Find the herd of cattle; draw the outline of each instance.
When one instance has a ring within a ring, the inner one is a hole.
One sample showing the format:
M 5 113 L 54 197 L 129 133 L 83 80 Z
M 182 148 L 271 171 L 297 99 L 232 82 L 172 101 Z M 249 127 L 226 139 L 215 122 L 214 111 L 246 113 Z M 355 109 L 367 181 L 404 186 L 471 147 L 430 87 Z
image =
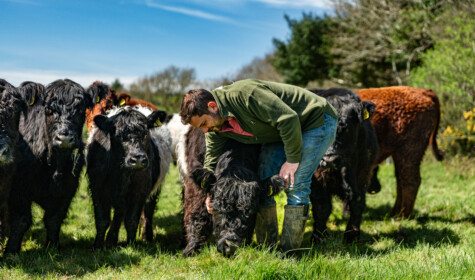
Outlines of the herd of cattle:
M 278 176 L 259 182 L 256 165 L 261 146 L 228 141 L 226 152 L 221 155 L 214 173 L 209 178 L 213 183 L 210 189 L 201 189 L 199 177 L 204 171 L 205 137 L 201 130 L 182 124 L 177 114 L 168 115 L 149 102 L 131 98 L 127 93 L 118 94 L 106 84 L 95 82 L 86 89 L 73 81 L 67 79 L 54 81 L 47 86 L 32 82 L 24 82 L 17 88 L 0 78 L 0 237 L 3 241 L 8 237 L 4 253 L 20 252 L 23 236 L 32 224 L 31 206 L 34 201 L 44 209 L 43 219 L 46 230 L 46 246 L 59 247 L 60 228 L 78 187 L 81 172 L 85 166 L 94 210 L 96 233 L 93 249 L 117 245 L 120 226 L 124 223 L 128 243 L 134 243 L 140 225 L 143 239 L 151 242 L 153 238 L 153 217 L 162 184 L 172 162 L 176 162 L 183 187 L 183 227 L 187 245 L 182 256 L 187 257 L 197 254 L 214 231 L 219 252 L 231 256 L 238 247 L 251 240 L 260 201 L 283 190 L 286 182 Z M 328 150 L 314 174 L 311 198 L 314 222 L 312 240 L 321 243 L 328 234 L 326 224 L 332 210 L 331 195 L 340 196 L 349 219 L 344 236 L 345 242 L 352 242 L 359 238 L 366 193 L 377 193 L 381 188 L 377 178 L 377 165 L 389 156 L 393 158 L 397 183 L 397 198 L 390 215 L 411 216 L 420 183 L 420 164 L 429 143 L 437 160 L 443 159 L 435 141 L 440 117 L 439 100 L 433 91 L 406 87 L 391 87 L 355 91 L 339 88 L 311 91 L 325 98 L 333 105 L 340 115 L 335 143 Z M 207 193 L 213 197 L 214 216 L 208 213 L 205 204 Z M 85 144 L 82 139 L 84 123 L 89 135 Z

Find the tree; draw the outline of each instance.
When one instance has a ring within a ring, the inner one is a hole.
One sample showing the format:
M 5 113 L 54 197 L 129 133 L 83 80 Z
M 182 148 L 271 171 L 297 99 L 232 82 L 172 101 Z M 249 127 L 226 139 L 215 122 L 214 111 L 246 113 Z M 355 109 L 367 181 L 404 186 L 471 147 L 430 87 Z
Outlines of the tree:
M 272 64 L 272 59 L 273 61 L 274 55 L 272 54 L 267 54 L 262 58 L 257 58 L 253 59 L 250 63 L 242 67 L 238 72 L 236 76 L 235 80 L 239 80 L 251 78 L 256 79 L 265 80 L 269 81 L 282 82 L 283 80 L 282 76 L 278 73 Z
M 423 62 L 422 66 L 412 71 L 410 82 L 411 86 L 430 88 L 434 90 L 438 95 L 441 101 L 442 107 L 442 120 L 441 127 L 445 127 L 450 126 L 459 128 L 461 131 L 465 131 L 466 123 L 463 117 L 463 112 L 472 110 L 475 106 L 475 20 L 474 16 L 475 12 L 470 13 L 456 12 L 447 12 L 439 22 L 440 26 L 445 26 L 441 31 L 438 26 L 437 33 L 437 40 L 433 48 L 421 56 Z M 475 134 L 475 130 L 471 133 Z
M 146 77 L 140 78 L 130 85 L 129 93 L 135 97 L 147 100 L 170 113 L 179 111 L 180 106 L 183 94 L 195 83 L 195 69 L 191 68 L 184 68 L 182 69 L 175 66 L 169 66 L 168 68 Z
M 284 76 L 284 81 L 288 83 L 302 86 L 306 86 L 309 81 L 327 79 L 331 73 L 332 65 L 332 57 L 329 52 L 330 48 L 330 39 L 329 41 L 331 22 L 328 17 L 321 17 L 312 15 L 312 13 L 307 14 L 303 12 L 303 18 L 299 21 L 291 18 L 287 15 L 284 16 L 291 31 L 291 37 L 285 42 L 281 41 L 275 38 L 273 39 L 273 43 L 276 48 L 275 55 L 272 64 L 280 74 Z
M 111 88 L 115 90 L 115 91 L 120 93 L 121 92 L 124 90 L 124 87 L 122 83 L 120 82 L 118 78 L 116 78 L 113 82 L 111 86 Z

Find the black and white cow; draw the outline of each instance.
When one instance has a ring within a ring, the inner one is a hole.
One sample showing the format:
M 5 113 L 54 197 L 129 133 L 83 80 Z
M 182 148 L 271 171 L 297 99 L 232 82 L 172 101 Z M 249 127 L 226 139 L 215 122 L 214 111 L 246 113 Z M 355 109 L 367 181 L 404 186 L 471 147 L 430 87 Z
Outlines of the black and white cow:
M 78 187 L 80 173 L 84 164 L 82 133 L 85 117 L 86 108 L 93 106 L 91 98 L 80 85 L 69 79 L 53 81 L 46 89 L 40 84 L 28 82 L 22 84 L 20 90 L 29 105 L 27 115 L 20 120 L 20 129 L 21 136 L 18 142 L 18 147 L 21 157 L 13 177 L 15 184 L 11 191 L 9 202 L 9 211 L 11 228 L 6 248 L 5 253 L 18 252 L 21 248 L 21 243 L 24 235 L 31 225 L 32 221 L 31 208 L 32 202 L 39 204 L 45 211 L 43 219 L 46 229 L 46 246 L 59 247 L 59 237 L 61 225 L 66 216 L 71 201 Z
M 202 168 L 205 150 L 204 142 L 204 135 L 200 129 L 191 127 L 186 135 L 187 165 L 188 170 L 184 193 L 184 222 L 187 244 L 182 256 L 187 257 L 199 252 L 213 230 L 217 241 L 217 250 L 226 256 L 232 256 L 238 247 L 251 240 L 254 229 L 256 216 L 263 199 L 270 195 L 278 194 L 285 186 L 285 180 L 278 176 L 274 176 L 267 180 L 260 181 L 257 174 L 260 145 L 248 145 L 229 139 L 224 149 L 224 153 L 220 156 L 214 173 Z M 208 214 L 204 202 L 207 194 L 211 194 L 213 206 L 213 215 Z M 200 186 L 204 177 L 212 182 L 210 190 L 203 190 Z
M 99 115 L 95 116 L 87 147 L 87 171 L 90 182 L 89 186 L 91 191 L 94 208 L 96 228 L 96 236 L 93 249 L 99 249 L 105 246 L 110 247 L 117 245 L 119 230 L 123 221 L 127 232 L 127 243 L 134 243 L 141 213 L 143 209 L 147 220 L 145 228 L 145 235 L 148 242 L 153 240 L 152 223 L 151 223 L 156 205 L 154 200 L 149 198 L 160 193 L 160 187 L 167 173 L 172 160 L 171 149 L 171 136 L 167 128 L 161 125 L 167 114 L 162 111 L 155 111 L 142 107 L 127 107 L 113 108 L 107 115 Z M 111 223 L 111 208 L 114 208 L 114 216 Z M 106 239 L 106 232 L 109 227 L 109 231 Z
M 311 197 L 314 222 L 313 238 L 320 241 L 327 232 L 326 224 L 332 210 L 331 195 L 337 195 L 348 205 L 350 216 L 344 236 L 345 242 L 352 242 L 360 236 L 360 226 L 363 212 L 365 208 L 365 193 L 371 179 L 373 170 L 377 163 L 376 158 L 378 151 L 378 147 L 376 135 L 370 119 L 375 109 L 375 104 L 370 101 L 363 101 L 351 90 L 340 88 L 334 88 L 326 90 L 311 90 L 319 95 L 327 99 L 340 115 L 335 141 L 327 151 L 314 174 Z
M 19 128 L 20 114 L 25 111 L 26 105 L 17 89 L 3 79 L 0 79 L 0 241 L 2 241 L 8 236 L 8 210 L 7 203 L 13 181 L 13 173 L 16 167 L 17 162 L 19 158 L 17 146 L 16 144 L 19 138 Z

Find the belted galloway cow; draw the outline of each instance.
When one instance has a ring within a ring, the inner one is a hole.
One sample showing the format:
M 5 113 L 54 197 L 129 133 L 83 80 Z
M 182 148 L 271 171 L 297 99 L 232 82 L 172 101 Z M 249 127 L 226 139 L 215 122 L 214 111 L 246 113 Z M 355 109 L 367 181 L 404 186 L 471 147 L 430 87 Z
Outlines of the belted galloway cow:
M 375 104 L 370 101 L 362 101 L 353 91 L 343 88 L 334 88 L 326 90 L 311 90 L 324 98 L 336 109 L 340 116 L 338 123 L 336 137 L 334 142 L 327 151 L 315 172 L 312 182 L 311 202 L 314 221 L 313 239 L 319 241 L 323 239 L 327 233 L 327 222 L 332 210 L 332 195 L 336 195 L 342 199 L 349 208 L 350 216 L 344 235 L 344 240 L 349 243 L 355 241 L 360 235 L 360 226 L 363 212 L 365 208 L 365 194 L 371 178 L 373 170 L 376 165 L 376 158 L 378 151 L 378 146 L 375 132 L 370 120 L 375 110 Z
M 42 85 L 30 82 L 22 84 L 21 90 L 29 105 L 27 115 L 21 117 L 19 130 L 21 135 L 17 145 L 20 153 L 20 159 L 13 177 L 15 184 L 11 191 L 9 202 L 9 211 L 11 228 L 8 241 L 6 246 L 5 253 L 18 252 L 21 248 L 21 243 L 24 235 L 31 225 L 32 221 L 31 206 L 34 201 L 44 209 L 43 221 L 46 229 L 46 246 L 59 247 L 59 237 L 61 225 L 66 216 L 71 201 L 77 189 L 80 175 L 84 162 L 82 135 L 86 108 L 93 106 L 91 98 L 80 85 L 68 79 L 53 81 L 45 89 Z
M 152 221 L 157 201 L 150 198 L 157 197 L 160 192 L 160 187 L 168 171 L 171 160 L 171 137 L 167 128 L 161 125 L 167 114 L 163 111 L 153 111 L 143 107 L 132 107 L 126 106 L 112 109 L 107 115 L 98 115 L 94 117 L 94 125 L 92 126 L 87 145 L 87 171 L 90 182 L 89 186 L 91 191 L 93 201 L 96 229 L 96 236 L 94 244 L 94 250 L 117 245 L 120 226 L 124 222 L 127 234 L 127 240 L 129 244 L 134 242 L 142 210 L 147 221 L 144 232 L 147 241 L 153 241 L 153 230 Z M 112 222 L 110 217 L 112 207 L 114 211 Z

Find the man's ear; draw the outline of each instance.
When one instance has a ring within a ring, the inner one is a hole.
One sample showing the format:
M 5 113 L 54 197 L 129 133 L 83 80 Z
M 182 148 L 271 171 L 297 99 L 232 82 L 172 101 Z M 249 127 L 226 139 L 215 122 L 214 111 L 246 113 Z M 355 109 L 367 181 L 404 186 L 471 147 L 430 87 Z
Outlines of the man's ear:
M 151 128 L 162 126 L 162 125 L 165 120 L 167 115 L 166 112 L 158 110 L 155 111 L 154 111 L 148 116 L 148 120 L 147 123 L 148 129 L 153 129 Z
M 111 120 L 106 116 L 102 115 L 98 115 L 93 118 L 95 125 L 101 130 L 107 133 L 109 133 L 113 132 L 113 124 Z
M 212 101 L 209 101 L 207 105 L 208 105 L 208 110 L 212 111 L 210 112 L 216 113 L 218 111 L 218 107 L 216 103 L 217 102 Z

